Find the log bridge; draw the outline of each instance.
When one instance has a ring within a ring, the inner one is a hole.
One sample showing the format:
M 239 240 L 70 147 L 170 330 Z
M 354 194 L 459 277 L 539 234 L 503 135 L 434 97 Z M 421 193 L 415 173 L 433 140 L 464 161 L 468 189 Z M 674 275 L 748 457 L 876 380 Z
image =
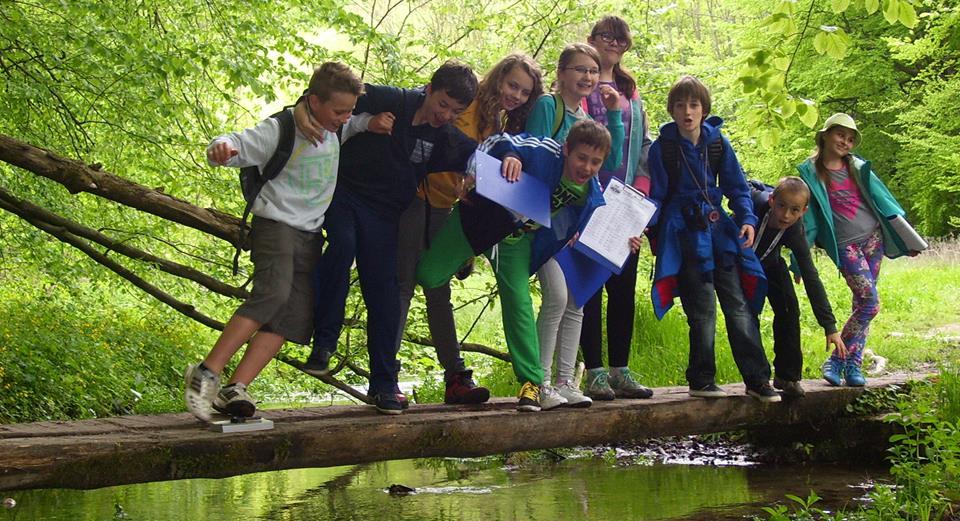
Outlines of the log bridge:
M 334 406 L 262 411 L 263 416 L 276 422 L 273 430 L 227 434 L 215 433 L 187 413 L 0 425 L 0 490 L 47 488 L 71 488 L 86 489 L 133 483 L 193 478 L 217 478 L 256 472 L 309 467 L 327 467 L 397 459 L 432 457 L 473 457 L 525 450 L 610 444 L 655 437 L 813 424 L 834 420 L 865 390 L 856 388 L 831 387 L 819 380 L 805 380 L 806 398 L 765 405 L 745 395 L 742 383 L 723 386 L 730 396 L 719 399 L 690 398 L 685 387 L 657 388 L 653 399 L 600 402 L 587 409 L 562 409 L 537 413 L 518 413 L 515 400 L 505 398 L 474 406 L 414 405 L 400 416 L 380 415 L 370 406 Z M 868 389 L 903 384 L 920 376 L 901 374 L 869 379 Z

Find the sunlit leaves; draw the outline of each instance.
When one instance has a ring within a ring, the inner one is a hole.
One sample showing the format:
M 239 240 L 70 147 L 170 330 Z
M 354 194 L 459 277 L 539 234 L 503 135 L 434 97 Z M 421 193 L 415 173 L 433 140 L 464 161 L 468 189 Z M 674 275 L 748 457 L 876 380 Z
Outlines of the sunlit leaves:
M 833 12 L 838 14 L 846 11 L 850 4 L 850 0 L 831 0 L 831 8 Z
M 813 44 L 815 49 L 818 53 L 825 54 L 837 60 L 842 59 L 846 54 L 851 43 L 849 38 L 845 32 L 841 28 L 834 26 L 821 26 L 819 31 L 813 39 Z

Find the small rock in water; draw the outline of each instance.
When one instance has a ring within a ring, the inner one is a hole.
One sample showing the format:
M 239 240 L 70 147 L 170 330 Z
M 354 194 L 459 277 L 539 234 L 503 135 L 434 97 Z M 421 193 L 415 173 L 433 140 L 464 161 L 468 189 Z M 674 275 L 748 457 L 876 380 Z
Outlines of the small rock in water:
M 9 509 L 13 509 L 16 505 L 16 501 L 12 498 L 7 497 L 3 501 L 3 507 Z
M 388 489 L 388 494 L 395 496 L 403 496 L 408 495 L 417 491 L 413 488 L 409 487 L 399 484 L 392 484 Z

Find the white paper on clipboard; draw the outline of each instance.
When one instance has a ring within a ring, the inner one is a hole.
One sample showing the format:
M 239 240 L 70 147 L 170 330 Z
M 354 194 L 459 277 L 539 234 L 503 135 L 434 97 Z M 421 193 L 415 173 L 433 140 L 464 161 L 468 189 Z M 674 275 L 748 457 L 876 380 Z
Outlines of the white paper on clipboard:
M 617 178 L 613 178 L 603 193 L 606 204 L 596 209 L 576 243 L 574 247 L 619 274 L 630 255 L 629 238 L 641 235 L 657 209 L 656 204 L 632 187 L 625 184 Z

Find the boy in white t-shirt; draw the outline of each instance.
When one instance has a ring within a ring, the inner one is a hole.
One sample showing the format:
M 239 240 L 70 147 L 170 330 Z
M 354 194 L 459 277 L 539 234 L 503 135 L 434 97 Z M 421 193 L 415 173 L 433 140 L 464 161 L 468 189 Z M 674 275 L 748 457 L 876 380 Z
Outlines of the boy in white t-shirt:
M 340 147 L 335 131 L 349 119 L 358 98 L 363 92 L 363 82 L 346 66 L 337 62 L 327 62 L 315 70 L 308 87 L 307 101 L 311 116 L 325 129 L 324 138 L 314 145 L 297 129 L 291 155 L 279 174 L 263 186 L 253 203 L 250 239 L 251 259 L 254 265 L 253 288 L 250 296 L 236 311 L 206 358 L 201 363 L 189 365 L 185 373 L 185 400 L 187 408 L 201 420 L 209 421 L 214 409 L 233 416 L 250 417 L 257 408 L 246 388 L 276 354 L 286 340 L 309 345 L 313 329 L 312 271 L 320 255 L 323 242 L 321 228 L 336 185 Z M 281 133 L 279 118 L 269 117 L 253 128 L 215 138 L 206 150 L 210 166 L 244 167 L 257 165 L 262 170 L 277 149 Z M 249 345 L 228 384 L 220 390 L 220 374 L 231 357 L 249 340 Z

